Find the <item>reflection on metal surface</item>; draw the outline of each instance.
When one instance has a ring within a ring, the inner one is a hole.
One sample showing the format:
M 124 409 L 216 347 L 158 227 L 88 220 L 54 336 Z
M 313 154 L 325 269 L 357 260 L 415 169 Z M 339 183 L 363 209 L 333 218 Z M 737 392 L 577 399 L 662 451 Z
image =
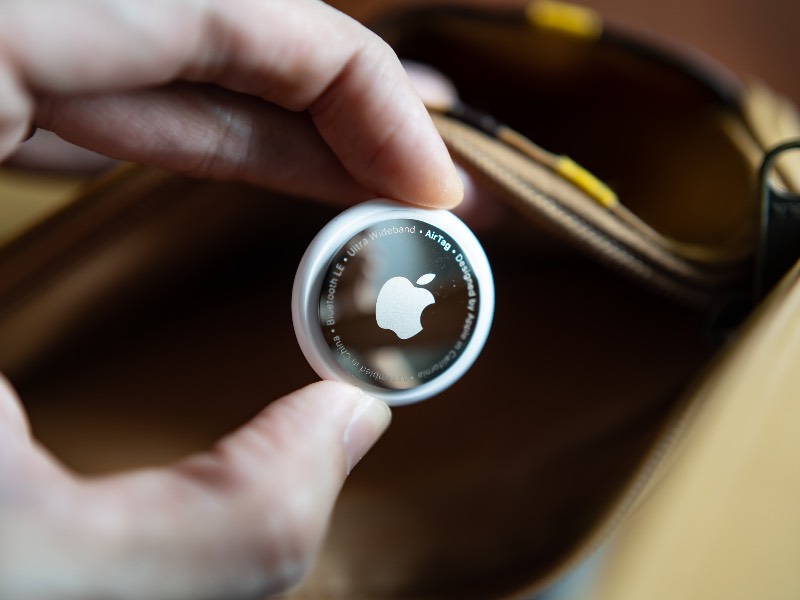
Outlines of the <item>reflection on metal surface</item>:
M 471 337 L 480 305 L 478 285 L 474 278 L 472 266 L 461 249 L 447 232 L 435 230 L 425 222 L 408 219 L 394 219 L 381 222 L 359 232 L 346 241 L 330 261 L 324 278 L 319 300 L 319 320 L 325 340 L 341 367 L 358 381 L 387 389 L 410 389 L 423 384 L 449 369 L 462 353 Z

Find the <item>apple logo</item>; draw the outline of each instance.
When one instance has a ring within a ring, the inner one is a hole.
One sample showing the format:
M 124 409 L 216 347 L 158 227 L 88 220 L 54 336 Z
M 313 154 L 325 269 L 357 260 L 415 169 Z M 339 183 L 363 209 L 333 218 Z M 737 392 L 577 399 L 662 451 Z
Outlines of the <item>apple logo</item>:
M 393 331 L 402 340 L 408 339 L 418 334 L 423 328 L 421 324 L 421 314 L 426 307 L 435 303 L 434 295 L 429 291 L 415 286 L 405 277 L 392 277 L 381 288 L 378 295 L 376 305 L 376 319 L 379 327 Z M 435 278 L 435 274 L 430 273 L 420 277 L 416 283 L 421 286 L 429 283 Z

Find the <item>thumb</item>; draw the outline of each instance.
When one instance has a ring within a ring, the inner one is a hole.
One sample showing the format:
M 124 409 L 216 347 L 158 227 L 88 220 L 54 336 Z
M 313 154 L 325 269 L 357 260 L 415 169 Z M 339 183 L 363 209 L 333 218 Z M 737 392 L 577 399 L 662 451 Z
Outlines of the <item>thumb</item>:
M 135 598 L 181 599 L 256 598 L 280 592 L 298 583 L 308 569 L 323 538 L 334 502 L 345 476 L 389 425 L 390 413 L 386 405 L 345 384 L 321 381 L 274 402 L 245 426 L 219 442 L 211 451 L 193 456 L 171 467 L 82 481 L 54 511 L 14 521 L 19 524 L 14 556 L 30 572 L 48 572 L 50 576 L 26 582 L 39 586 L 25 597 L 60 597 L 56 591 L 73 588 L 76 597 Z M 43 548 L 30 542 L 49 538 Z
M 169 580 L 189 591 L 190 598 L 251 597 L 278 592 L 297 583 L 308 569 L 323 538 L 331 511 L 345 477 L 388 426 L 391 417 L 387 405 L 350 386 L 334 382 L 320 382 L 288 395 L 272 404 L 245 426 L 222 440 L 211 452 L 190 458 L 164 474 L 167 480 L 152 487 L 145 482 L 145 492 L 152 490 L 156 497 L 140 496 L 145 504 L 129 506 L 128 519 L 146 509 L 159 511 L 145 528 L 137 527 L 131 534 L 133 538 L 144 533 L 141 546 L 145 551 L 136 557 L 151 575 L 148 579 L 156 586 L 150 596 L 160 598 L 172 597 L 174 590 L 159 588 Z M 130 569 L 130 552 L 116 570 L 137 574 L 137 585 L 141 586 L 142 569 Z M 187 499 L 186 481 L 199 496 Z M 123 489 L 119 501 L 138 496 Z M 163 496 L 170 488 L 171 480 L 175 494 Z M 245 584 L 252 589 L 236 589 Z M 183 574 L 176 582 L 175 573 Z

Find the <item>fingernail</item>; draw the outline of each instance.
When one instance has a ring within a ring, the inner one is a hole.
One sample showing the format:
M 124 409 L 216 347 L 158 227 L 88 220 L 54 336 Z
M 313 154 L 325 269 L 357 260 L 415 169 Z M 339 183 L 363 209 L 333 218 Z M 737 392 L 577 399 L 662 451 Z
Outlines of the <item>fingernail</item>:
M 444 199 L 443 206 L 448 209 L 451 210 L 460 205 L 465 196 L 466 188 L 464 176 L 464 172 L 457 165 L 453 164 L 451 176 L 444 182 L 442 197 Z
M 388 406 L 383 402 L 364 394 L 355 409 L 345 432 L 344 441 L 347 460 L 347 473 L 349 473 L 386 430 L 391 420 L 391 412 Z

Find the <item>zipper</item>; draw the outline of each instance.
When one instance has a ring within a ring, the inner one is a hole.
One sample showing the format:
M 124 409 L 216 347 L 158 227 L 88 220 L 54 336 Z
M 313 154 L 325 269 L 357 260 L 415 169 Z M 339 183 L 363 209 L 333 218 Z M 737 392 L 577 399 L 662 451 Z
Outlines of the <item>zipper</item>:
M 434 114 L 434 120 L 443 138 L 454 155 L 482 177 L 503 191 L 508 198 L 532 220 L 545 224 L 581 250 L 645 286 L 655 289 L 685 304 L 702 307 L 714 305 L 742 287 L 750 265 L 749 254 L 739 253 L 714 255 L 710 248 L 702 260 L 691 260 L 679 255 L 675 245 L 643 232 L 641 227 L 632 226 L 629 219 L 622 218 L 603 207 L 585 191 L 517 149 L 469 125 L 444 115 Z M 701 247 L 691 246 L 687 252 L 697 254 Z
M 745 286 L 750 263 L 749 256 L 733 253 L 707 253 L 703 260 L 693 261 L 677 255 L 672 246 L 631 226 L 627 219 L 621 219 L 616 227 L 639 245 L 631 244 L 611 234 L 567 205 L 556 192 L 571 184 L 549 169 L 543 167 L 526 152 L 524 156 L 511 146 L 459 119 L 434 113 L 433 117 L 439 131 L 455 158 L 502 191 L 507 198 L 534 221 L 547 224 L 582 250 L 645 286 L 655 289 L 685 304 L 705 308 L 717 304 Z M 647 490 L 655 484 L 680 441 L 697 407 L 690 390 L 672 411 L 636 470 L 617 498 L 610 502 L 609 512 L 600 519 L 579 545 L 531 586 L 509 597 L 531 600 L 566 576 L 605 543 L 646 496 Z M 601 209 L 588 193 L 573 186 L 569 192 L 593 210 Z

